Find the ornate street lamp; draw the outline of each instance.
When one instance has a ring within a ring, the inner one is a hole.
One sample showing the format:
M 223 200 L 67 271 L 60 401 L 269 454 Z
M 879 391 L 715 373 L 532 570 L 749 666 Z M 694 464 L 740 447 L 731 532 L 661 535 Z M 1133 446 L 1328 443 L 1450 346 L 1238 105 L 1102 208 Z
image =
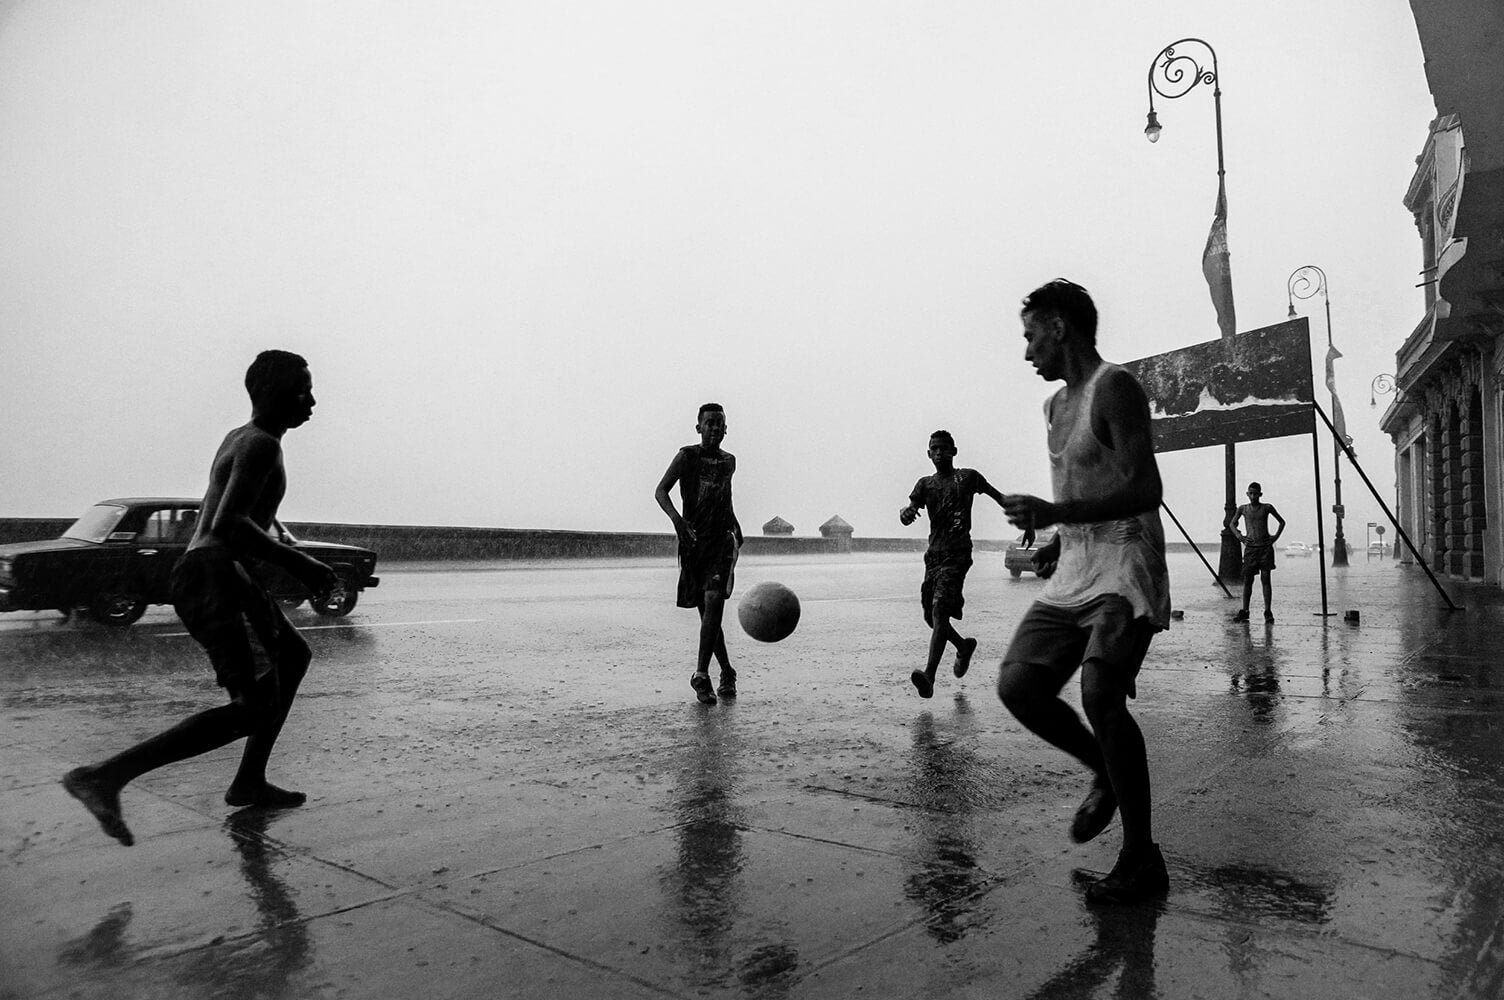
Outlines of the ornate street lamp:
M 1308 299 L 1320 293 L 1324 299 L 1328 352 L 1328 370 L 1334 355 L 1330 314 L 1330 301 L 1326 275 L 1317 265 L 1305 265 L 1292 272 L 1287 281 L 1288 316 L 1293 319 L 1297 315 L 1294 303 L 1295 298 Z M 1342 501 L 1340 468 L 1341 448 L 1333 448 L 1335 497 L 1332 510 L 1336 517 L 1331 566 L 1341 567 L 1349 564 L 1343 528 L 1344 507 Z M 1333 377 L 1330 383 L 1332 416 L 1340 433 L 1346 437 Z
M 1388 395 L 1397 391 L 1397 383 L 1393 374 L 1381 373 L 1373 378 L 1370 387 L 1370 404 L 1372 409 L 1376 407 L 1376 395 Z
M 1231 279 L 1226 243 L 1225 166 L 1222 129 L 1220 81 L 1215 51 L 1210 44 L 1198 38 L 1183 38 L 1162 49 L 1151 61 L 1147 77 L 1149 105 L 1145 135 L 1151 143 L 1157 142 L 1162 130 L 1154 105 L 1155 94 L 1167 99 L 1177 99 L 1203 83 L 1213 88 L 1217 157 L 1218 194 L 1213 225 L 1203 257 L 1203 267 L 1217 312 L 1220 334 L 1224 339 L 1236 335 Z M 1237 579 L 1241 574 L 1241 547 L 1230 527 L 1237 510 L 1236 460 L 1234 444 L 1226 443 L 1225 448 L 1225 514 L 1220 548 L 1219 575 L 1226 579 Z M 1209 68 L 1203 60 L 1209 58 Z

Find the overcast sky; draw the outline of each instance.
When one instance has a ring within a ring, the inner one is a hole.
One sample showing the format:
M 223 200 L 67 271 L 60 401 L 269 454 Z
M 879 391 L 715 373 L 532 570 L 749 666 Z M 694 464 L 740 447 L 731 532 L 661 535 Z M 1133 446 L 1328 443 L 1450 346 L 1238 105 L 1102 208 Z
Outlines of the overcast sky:
M 309 358 L 320 403 L 312 423 L 287 435 L 287 520 L 668 531 L 651 492 L 706 399 L 727 406 L 738 515 L 749 532 L 779 514 L 807 535 L 838 513 L 865 536 L 924 534 L 897 521 L 933 428 L 951 429 L 961 456 L 1005 491 L 1050 492 L 1040 405 L 1051 390 L 1023 361 L 1018 299 L 1057 274 L 1082 282 L 1099 302 L 1102 355 L 1121 362 L 1216 338 L 1218 327 L 1199 265 L 1217 188 L 1211 89 L 1156 103 L 1165 133 L 1155 146 L 1143 138 L 1147 67 L 1164 45 L 1194 35 L 1215 45 L 1222 77 L 1231 259 L 1240 330 L 1285 320 L 1288 274 L 1315 263 L 1329 275 L 1340 386 L 1359 456 L 1387 498 L 1393 496 L 1393 451 L 1368 390 L 1423 315 L 1420 239 L 1402 200 L 1434 114 L 1413 18 L 1405 0 L 1198 2 L 647 2 L 0 3 L 0 516 L 70 516 L 108 495 L 202 493 L 214 447 L 249 411 L 240 380 L 256 350 L 280 346 Z M 1309 438 L 1239 446 L 1239 484 L 1257 477 L 1300 539 L 1316 537 Z M 1222 511 L 1222 450 L 1162 455 L 1169 505 L 1198 539 L 1215 538 Z M 1355 473 L 1343 466 L 1350 541 L 1382 516 Z M 980 499 L 975 533 L 1011 537 L 1000 510 Z M 1319 380 L 1325 337 L 1320 296 L 1299 304 L 1312 318 Z M 1332 457 L 1324 448 L 1320 467 L 1330 505 Z

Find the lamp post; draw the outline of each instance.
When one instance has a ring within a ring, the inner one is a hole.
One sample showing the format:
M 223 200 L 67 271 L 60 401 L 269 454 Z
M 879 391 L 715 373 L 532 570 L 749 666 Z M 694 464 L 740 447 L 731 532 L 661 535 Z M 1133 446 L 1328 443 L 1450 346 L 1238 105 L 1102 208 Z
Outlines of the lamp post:
M 1151 143 L 1157 142 L 1163 129 L 1154 106 L 1155 94 L 1167 99 L 1177 99 L 1203 83 L 1213 87 L 1217 160 L 1218 188 L 1217 215 L 1214 230 L 1220 222 L 1223 234 L 1221 251 L 1225 259 L 1225 165 L 1222 127 L 1220 82 L 1215 51 L 1210 44 L 1199 38 L 1183 38 L 1162 49 L 1151 61 L 1147 77 L 1149 106 L 1144 134 Z M 1237 510 L 1236 458 L 1234 445 L 1228 442 L 1224 447 L 1225 491 L 1224 524 L 1220 541 L 1219 576 L 1230 580 L 1240 578 L 1242 561 L 1241 546 L 1230 527 Z M 1230 267 L 1225 275 L 1226 323 L 1219 309 L 1219 324 L 1223 339 L 1234 336 Z M 1200 62 L 1201 50 L 1210 58 L 1210 69 Z M 1203 270 L 1206 274 L 1206 258 L 1204 254 Z M 1209 238 L 1208 251 L 1214 249 Z M 1213 288 L 1214 303 L 1218 296 Z M 1192 46 L 1188 54 L 1184 46 Z
M 1330 313 L 1330 299 L 1326 276 L 1323 270 L 1315 265 L 1305 265 L 1292 272 L 1287 281 L 1288 316 L 1293 319 L 1297 314 L 1294 305 L 1295 298 L 1306 299 L 1320 293 L 1324 301 L 1329 356 L 1333 346 Z M 1335 567 L 1347 566 L 1349 562 L 1343 530 L 1344 507 L 1342 501 L 1340 463 L 1342 451 L 1340 447 L 1334 449 L 1333 457 L 1334 471 L 1334 501 L 1332 509 L 1335 516 L 1335 527 L 1331 565 Z M 1338 403 L 1334 386 L 1329 386 L 1332 397 L 1332 410 L 1335 420 L 1338 413 Z

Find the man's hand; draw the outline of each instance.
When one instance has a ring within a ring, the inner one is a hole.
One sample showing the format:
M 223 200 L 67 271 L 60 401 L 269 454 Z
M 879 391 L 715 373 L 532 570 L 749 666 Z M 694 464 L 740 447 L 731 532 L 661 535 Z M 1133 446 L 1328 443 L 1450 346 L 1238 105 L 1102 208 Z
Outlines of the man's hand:
M 1011 524 L 1027 531 L 1035 529 L 1040 524 L 1046 525 L 1058 523 L 1060 519 L 1056 505 L 1033 495 L 1013 494 L 1003 494 L 1002 505 L 1006 515 Z
M 306 563 L 296 571 L 299 580 L 315 595 L 324 595 L 332 591 L 339 581 L 338 575 L 331 567 L 320 561 L 311 557 L 306 557 Z
M 1058 533 L 1053 540 L 1037 550 L 1031 558 L 1038 577 L 1042 579 L 1048 579 L 1056 569 L 1061 543 Z
M 675 527 L 676 533 L 680 547 L 692 547 L 696 540 L 696 535 L 693 529 L 683 520 L 676 522 Z
M 908 505 L 899 511 L 900 522 L 906 526 L 912 524 L 915 520 L 917 516 L 917 509 L 912 505 Z
M 1024 529 L 1022 540 L 1022 547 L 1025 549 L 1032 547 L 1036 539 L 1036 534 L 1035 530 L 1032 526 Z

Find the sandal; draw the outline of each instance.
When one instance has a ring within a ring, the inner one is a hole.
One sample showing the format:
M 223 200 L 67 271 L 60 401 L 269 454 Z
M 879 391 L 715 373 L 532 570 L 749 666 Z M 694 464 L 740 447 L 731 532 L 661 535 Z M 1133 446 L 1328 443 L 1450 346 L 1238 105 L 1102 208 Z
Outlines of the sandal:
M 696 673 L 692 674 L 690 685 L 695 692 L 698 701 L 703 704 L 712 705 L 716 704 L 717 699 L 712 687 L 708 673 Z

